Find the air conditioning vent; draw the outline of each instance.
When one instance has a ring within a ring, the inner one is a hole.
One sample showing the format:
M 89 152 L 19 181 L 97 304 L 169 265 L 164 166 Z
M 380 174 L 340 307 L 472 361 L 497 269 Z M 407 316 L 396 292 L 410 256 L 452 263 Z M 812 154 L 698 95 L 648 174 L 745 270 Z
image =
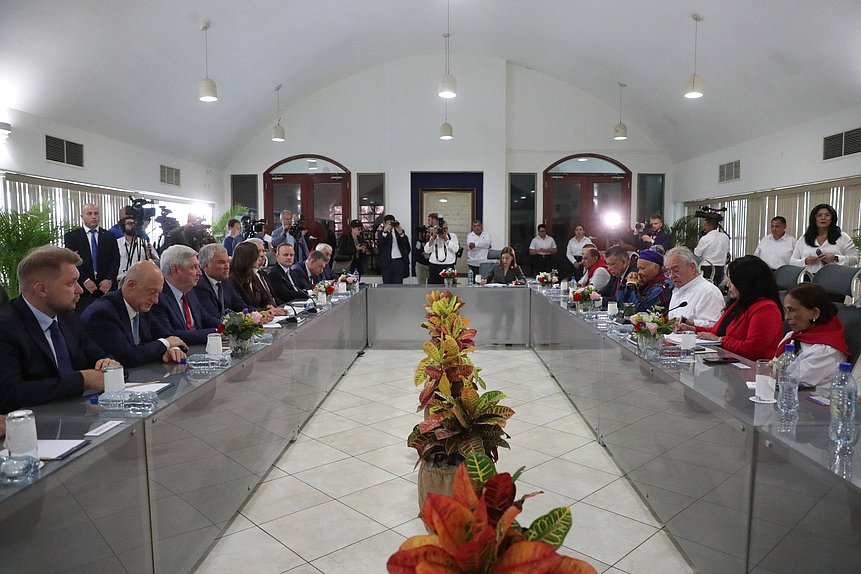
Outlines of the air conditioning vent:
M 46 135 L 46 160 L 82 167 L 84 166 L 84 149 L 82 144 L 68 141 L 48 135 Z
M 176 186 L 180 186 L 180 169 L 167 166 L 163 165 L 160 165 L 160 182 L 163 183 Z
M 861 127 L 855 129 L 825 137 L 823 141 L 823 160 L 836 158 L 861 152 Z
M 735 161 L 719 165 L 719 183 L 723 183 L 740 179 L 740 159 Z

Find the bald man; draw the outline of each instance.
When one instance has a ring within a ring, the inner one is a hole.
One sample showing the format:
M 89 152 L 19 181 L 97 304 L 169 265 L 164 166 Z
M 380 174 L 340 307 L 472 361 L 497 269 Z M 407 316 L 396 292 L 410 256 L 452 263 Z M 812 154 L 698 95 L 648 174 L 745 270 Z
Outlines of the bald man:
M 77 312 L 81 312 L 96 298 L 116 288 L 120 262 L 120 254 L 116 237 L 111 232 L 100 227 L 100 208 L 94 204 L 86 204 L 82 206 L 81 218 L 83 226 L 68 232 L 64 235 L 64 247 L 77 253 L 83 261 L 79 268 L 80 275 L 78 281 L 83 290 L 77 305 Z
M 98 345 L 120 361 L 126 367 L 133 367 L 153 362 L 177 363 L 186 356 L 184 350 L 188 348 L 179 337 L 173 336 L 158 338 L 154 333 L 149 311 L 158 301 L 164 286 L 164 278 L 158 267 L 152 261 L 141 261 L 131 266 L 125 277 L 120 290 L 112 292 L 92 303 L 80 316 L 90 336 Z

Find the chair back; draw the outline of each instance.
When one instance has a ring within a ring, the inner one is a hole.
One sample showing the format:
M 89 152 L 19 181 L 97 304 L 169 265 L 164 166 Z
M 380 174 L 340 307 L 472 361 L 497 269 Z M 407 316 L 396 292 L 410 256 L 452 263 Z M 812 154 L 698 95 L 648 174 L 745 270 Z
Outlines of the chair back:
M 774 271 L 774 275 L 779 291 L 785 291 L 797 284 L 806 281 L 805 276 L 806 268 L 802 266 L 788 265 L 783 265 Z
M 492 268 L 496 261 L 484 261 L 479 264 L 479 275 L 483 278 L 489 277 Z
M 499 260 L 501 254 L 501 250 L 495 249 L 489 249 L 487 255 L 487 259 L 490 260 Z
M 852 294 L 855 279 L 861 272 L 858 268 L 848 267 L 841 265 L 825 265 L 813 276 L 813 283 L 818 284 L 824 288 L 829 294 L 846 296 Z
M 861 308 L 850 305 L 836 304 L 838 311 L 838 316 L 843 324 L 847 345 L 850 351 L 850 362 L 855 363 L 861 353 Z

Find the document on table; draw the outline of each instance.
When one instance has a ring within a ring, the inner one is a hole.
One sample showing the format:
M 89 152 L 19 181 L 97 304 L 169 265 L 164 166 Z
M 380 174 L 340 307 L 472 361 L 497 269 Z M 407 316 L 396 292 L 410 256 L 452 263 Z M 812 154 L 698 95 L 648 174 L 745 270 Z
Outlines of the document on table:
M 673 333 L 664 336 L 665 340 L 674 344 L 679 345 L 681 344 L 681 333 Z M 721 343 L 718 341 L 696 338 L 696 345 L 703 346 L 717 346 Z
M 87 445 L 90 441 L 83 439 L 74 439 L 48 440 L 38 439 L 39 458 L 44 461 L 61 460 Z M 0 455 L 8 455 L 8 451 L 4 448 L 0 453 Z
M 140 392 L 148 392 L 146 391 L 158 392 L 170 386 L 173 383 L 150 382 L 152 383 L 126 383 L 125 390 Z

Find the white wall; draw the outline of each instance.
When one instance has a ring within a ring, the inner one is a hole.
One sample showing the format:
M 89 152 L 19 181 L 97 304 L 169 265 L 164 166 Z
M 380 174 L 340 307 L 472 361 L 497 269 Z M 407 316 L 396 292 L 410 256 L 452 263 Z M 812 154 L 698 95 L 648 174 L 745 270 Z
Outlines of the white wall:
M 61 123 L 51 121 L 16 110 L 8 110 L 7 116 L 12 127 L 12 133 L 5 145 L 0 143 L 0 169 L 40 176 L 131 190 L 139 190 L 212 201 L 222 201 L 226 196 L 224 172 L 195 163 L 112 139 Z M 84 145 L 84 168 L 45 161 L 45 134 Z M 181 169 L 181 187 L 159 183 L 159 166 L 162 164 Z
M 826 161 L 822 159 L 822 143 L 824 137 L 857 128 L 861 125 L 861 105 L 841 112 L 834 114 L 710 154 L 677 164 L 673 168 L 674 179 L 672 201 L 679 203 L 686 201 L 762 190 L 861 175 L 861 153 Z M 718 165 L 736 160 L 741 160 L 741 176 L 739 180 L 722 184 L 718 183 Z

